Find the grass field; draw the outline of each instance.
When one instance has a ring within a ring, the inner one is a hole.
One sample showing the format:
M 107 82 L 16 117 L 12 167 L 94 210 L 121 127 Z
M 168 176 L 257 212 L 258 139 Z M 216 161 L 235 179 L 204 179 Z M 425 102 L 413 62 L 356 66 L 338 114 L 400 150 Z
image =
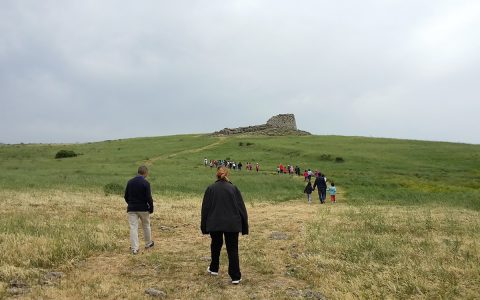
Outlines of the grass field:
M 341 298 L 450 298 L 473 299 L 480 297 L 480 145 L 332 136 L 278 137 L 247 136 L 222 138 L 199 135 L 155 137 L 70 145 L 0 145 L 0 252 L 0 298 L 12 297 L 12 282 L 21 282 L 25 287 L 18 299 L 71 299 L 145 299 L 144 289 L 154 286 L 166 292 L 169 299 L 214 298 L 264 299 Z M 244 194 L 251 221 L 251 234 L 240 239 L 241 266 L 245 279 L 239 287 L 229 286 L 226 272 L 226 257 L 222 256 L 220 278 L 205 277 L 210 240 L 199 233 L 199 211 L 203 190 L 213 181 L 214 171 L 202 165 L 204 158 L 260 162 L 261 172 L 235 172 L 230 177 Z M 102 188 L 109 183 L 124 185 L 140 164 L 147 164 L 151 171 L 151 181 L 157 207 L 153 219 L 153 232 L 157 246 L 136 256 L 128 255 L 128 230 L 123 199 L 118 195 L 105 195 Z M 337 205 L 306 205 L 303 194 L 304 178 L 275 174 L 275 167 L 280 163 L 321 170 L 336 183 L 339 192 Z M 59 149 L 72 150 L 82 155 L 73 158 L 53 159 Z M 56 280 L 44 280 L 48 271 L 61 271 L 66 275 Z M 276 231 L 287 233 L 287 240 L 271 240 L 270 234 Z M 336 157 L 343 157 L 344 163 L 335 162 Z

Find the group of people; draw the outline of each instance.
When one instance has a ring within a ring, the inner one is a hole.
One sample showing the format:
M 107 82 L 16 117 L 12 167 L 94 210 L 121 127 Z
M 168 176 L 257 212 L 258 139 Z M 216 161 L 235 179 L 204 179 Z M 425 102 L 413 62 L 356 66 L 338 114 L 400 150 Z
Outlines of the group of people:
M 204 165 L 205 167 L 209 166 L 211 168 L 215 167 L 216 169 L 220 166 L 225 166 L 226 168 L 241 171 L 243 166 L 242 162 L 240 162 L 236 163 L 235 161 L 225 160 L 210 160 L 210 161 L 206 158 L 204 158 Z M 246 170 L 251 171 L 253 170 L 253 163 L 247 161 L 246 166 Z M 255 164 L 255 168 L 256 172 L 259 172 L 260 168 L 260 166 L 258 162 Z
M 228 161 L 221 161 L 216 172 L 216 181 L 207 187 L 202 201 L 200 227 L 202 233 L 210 235 L 211 241 L 210 245 L 211 261 L 205 273 L 216 277 L 219 273 L 220 254 L 224 240 L 226 245 L 229 263 L 228 271 L 232 284 L 239 284 L 242 279 L 239 262 L 238 246 L 239 234 L 245 235 L 249 234 L 248 216 L 244 201 L 239 189 L 231 183 L 228 177 L 230 170 Z M 127 204 L 127 211 L 130 230 L 130 247 L 132 254 L 138 254 L 140 248 L 138 234 L 139 221 L 141 221 L 144 235 L 145 249 L 152 248 L 155 244 L 151 236 L 150 214 L 154 213 L 154 204 L 149 183 L 146 179 L 149 173 L 146 166 L 139 166 L 137 175 L 128 181 L 125 191 L 124 198 Z M 317 188 L 321 204 L 325 203 L 327 187 L 327 181 L 325 175 L 317 171 L 313 186 L 310 179 L 315 174 L 310 170 L 307 171 L 308 181 L 303 192 L 307 194 L 308 203 L 311 204 L 311 194 Z M 334 182 L 330 182 L 329 191 L 332 203 L 335 203 L 336 188 Z
M 309 205 L 311 202 L 311 195 L 316 188 L 318 191 L 319 199 L 321 204 L 324 204 L 326 200 L 327 180 L 324 174 L 317 172 L 313 187 L 310 179 L 312 175 L 310 174 L 308 181 L 304 189 L 304 193 L 307 194 L 307 198 Z M 336 203 L 336 189 L 335 184 L 332 180 L 328 189 L 330 195 L 331 203 Z
M 217 168 L 215 183 L 208 186 L 204 194 L 201 210 L 200 230 L 204 234 L 209 234 L 211 239 L 210 249 L 211 253 L 211 261 L 205 273 L 214 276 L 219 276 L 220 253 L 225 239 L 229 263 L 228 272 L 232 284 L 239 284 L 242 279 L 239 262 L 238 246 L 239 232 L 246 236 L 249 232 L 248 215 L 241 193 L 238 188 L 231 183 L 228 177 L 230 169 L 223 164 Z M 128 219 L 130 227 L 131 254 L 138 254 L 139 250 L 138 225 L 141 220 L 144 235 L 145 249 L 153 247 L 154 243 L 151 236 L 150 214 L 154 213 L 154 205 L 150 185 L 146 178 L 148 174 L 147 166 L 139 166 L 137 175 L 128 181 L 125 191 L 124 198 L 127 204 Z
M 288 174 L 292 175 L 295 174 L 299 176 L 301 171 L 300 167 L 298 166 L 289 165 L 285 166 L 284 165 L 280 163 L 277 167 L 277 174 Z

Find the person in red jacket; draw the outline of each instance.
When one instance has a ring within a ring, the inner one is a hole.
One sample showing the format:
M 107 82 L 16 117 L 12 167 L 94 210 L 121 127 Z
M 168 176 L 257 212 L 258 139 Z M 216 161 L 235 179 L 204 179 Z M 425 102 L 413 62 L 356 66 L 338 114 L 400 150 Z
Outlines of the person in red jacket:
M 201 213 L 201 230 L 203 234 L 210 234 L 211 240 L 211 263 L 207 270 L 210 275 L 218 275 L 219 267 L 219 258 L 223 243 L 224 237 L 229 261 L 228 272 L 231 278 L 233 284 L 238 284 L 241 280 L 241 275 L 239 263 L 238 246 L 239 232 L 243 235 L 247 235 L 249 231 L 247 211 L 241 194 L 238 188 L 231 183 L 228 178 L 229 170 L 225 167 L 218 167 L 216 175 L 218 180 L 208 187 L 205 192 L 202 204 Z

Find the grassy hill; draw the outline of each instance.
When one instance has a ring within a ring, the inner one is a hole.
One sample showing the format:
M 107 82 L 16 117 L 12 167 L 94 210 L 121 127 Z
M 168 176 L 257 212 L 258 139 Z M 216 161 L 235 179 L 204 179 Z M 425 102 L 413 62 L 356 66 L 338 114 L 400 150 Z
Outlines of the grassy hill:
M 319 170 L 326 174 L 328 179 L 335 181 L 341 192 L 347 195 L 350 203 L 374 203 L 415 204 L 432 203 L 457 206 L 480 210 L 480 145 L 370 138 L 329 136 L 300 136 L 289 137 L 239 136 L 223 138 L 200 135 L 180 135 L 166 137 L 129 139 L 82 144 L 60 145 L 9 145 L 0 147 L 0 187 L 7 189 L 54 189 L 69 190 L 73 189 L 101 191 L 106 184 L 115 183 L 123 186 L 134 173 L 139 164 L 148 164 L 151 170 L 150 180 L 154 192 L 166 196 L 199 195 L 213 179 L 213 171 L 203 167 L 203 159 L 229 159 L 244 163 L 248 161 L 261 164 L 260 174 L 244 171 L 232 174 L 231 179 L 246 196 L 247 201 L 265 200 L 280 201 L 302 197 L 303 179 L 274 175 L 278 163 L 298 165 L 303 169 Z M 62 149 L 72 150 L 82 155 L 72 158 L 54 159 L 56 153 Z M 343 163 L 335 162 L 336 157 L 343 158 Z
M 0 152 L 0 276 L 0 299 L 14 296 L 21 299 L 149 299 L 144 290 L 151 287 L 162 289 L 169 299 L 260 299 L 381 298 L 450 298 L 477 299 L 480 295 L 480 145 L 353 137 L 325 136 L 266 137 L 256 136 L 215 137 L 203 135 L 179 135 L 164 137 L 128 139 L 95 143 L 60 145 L 0 145 Z M 214 181 L 215 170 L 203 166 L 203 158 L 260 163 L 260 172 L 236 171 L 230 177 L 243 193 L 249 214 L 251 233 L 240 238 L 240 259 L 244 280 L 240 286 L 230 286 L 226 272 L 227 258 L 222 253 L 220 276 L 212 279 L 205 274 L 209 253 L 209 239 L 199 233 L 200 202 L 206 186 Z M 149 165 L 156 209 L 152 217 L 152 230 L 156 246 L 135 256 L 129 254 L 128 226 L 121 194 L 126 181 L 134 175 L 139 164 Z M 276 166 L 280 163 L 320 170 L 336 183 L 339 193 L 336 204 L 307 204 L 303 192 L 304 182 L 302 177 L 276 174 Z M 76 157 L 55 159 L 58 150 L 71 150 L 81 155 Z M 119 185 L 117 194 L 104 194 L 104 187 L 109 184 Z M 284 240 L 271 239 L 272 232 L 282 232 L 288 237 Z M 51 270 L 63 272 L 60 278 L 49 275 Z

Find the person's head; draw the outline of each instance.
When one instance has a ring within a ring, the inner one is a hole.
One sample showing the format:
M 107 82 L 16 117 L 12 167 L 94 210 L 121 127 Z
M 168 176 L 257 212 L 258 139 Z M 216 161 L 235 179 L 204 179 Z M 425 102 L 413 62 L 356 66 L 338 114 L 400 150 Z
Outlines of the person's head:
M 228 177 L 229 173 L 229 169 L 223 166 L 221 166 L 217 168 L 217 172 L 216 175 L 218 180 L 220 180 L 229 181 Z
M 335 186 L 334 182 L 332 180 L 331 185 L 332 187 Z
M 145 166 L 143 165 L 139 167 L 138 170 L 138 174 L 144 177 L 147 177 L 148 175 L 148 168 Z

